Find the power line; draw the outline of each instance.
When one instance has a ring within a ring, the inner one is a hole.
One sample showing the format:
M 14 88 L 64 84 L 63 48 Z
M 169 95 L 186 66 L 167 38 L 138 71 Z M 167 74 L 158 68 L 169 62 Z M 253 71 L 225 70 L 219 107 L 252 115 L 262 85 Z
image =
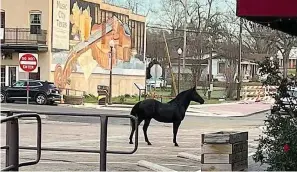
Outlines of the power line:
M 272 36 L 268 33 L 259 33 L 259 35 L 253 34 L 242 33 L 242 36 L 248 37 L 259 38 L 264 38 Z M 182 32 L 185 30 L 183 29 L 172 29 L 164 27 L 158 26 L 147 25 L 146 27 L 149 28 L 162 30 L 173 31 L 177 31 Z M 203 31 L 204 32 L 193 30 L 187 29 L 186 32 L 193 33 L 200 33 L 211 34 L 211 32 Z M 239 31 L 233 31 L 233 32 L 238 33 L 239 36 Z M 230 35 L 235 35 L 233 34 L 232 34 Z

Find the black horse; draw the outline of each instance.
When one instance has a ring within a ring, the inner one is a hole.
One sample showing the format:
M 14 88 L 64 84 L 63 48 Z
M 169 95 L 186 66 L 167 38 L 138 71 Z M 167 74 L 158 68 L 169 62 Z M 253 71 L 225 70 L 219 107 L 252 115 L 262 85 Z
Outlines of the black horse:
M 132 115 L 138 118 L 138 126 L 144 120 L 143 130 L 145 139 L 148 145 L 152 145 L 151 144 L 148 139 L 147 134 L 147 130 L 149 125 L 152 118 L 160 122 L 167 123 L 173 123 L 173 142 L 177 147 L 176 136 L 181 122 L 184 118 L 188 107 L 191 101 L 199 102 L 200 104 L 204 104 L 204 100 L 196 91 L 196 87 L 195 87 L 188 90 L 184 91 L 179 94 L 173 99 L 167 103 L 162 103 L 154 99 L 147 99 L 139 102 L 135 104 L 131 111 L 131 115 Z M 129 144 L 133 144 L 132 139 L 134 134 L 135 128 L 135 123 L 132 119 L 131 122 L 132 130 L 129 138 L 130 140 Z

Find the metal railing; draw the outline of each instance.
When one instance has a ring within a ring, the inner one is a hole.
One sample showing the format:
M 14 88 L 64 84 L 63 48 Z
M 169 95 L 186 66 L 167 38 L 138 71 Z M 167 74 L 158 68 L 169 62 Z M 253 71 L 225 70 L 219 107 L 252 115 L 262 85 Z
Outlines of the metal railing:
M 7 114 L 7 117 L 1 119 L 1 123 L 7 122 L 6 127 L 6 145 L 1 147 L 1 149 L 6 149 L 6 167 L 2 171 L 8 170 L 17 171 L 19 170 L 19 167 L 24 166 L 33 165 L 38 163 L 41 157 L 41 150 L 48 151 L 56 151 L 77 152 L 96 153 L 100 153 L 100 171 L 106 171 L 106 159 L 107 153 L 112 154 L 132 154 L 137 151 L 138 145 L 138 131 L 137 118 L 133 116 L 129 115 L 107 115 L 92 113 L 62 113 L 49 112 L 31 111 L 1 111 L 1 113 Z M 86 117 L 100 117 L 101 134 L 100 135 L 100 150 L 94 149 L 84 149 L 68 148 L 46 147 L 41 147 L 41 119 L 38 114 L 57 116 L 61 116 Z M 133 151 L 115 151 L 107 150 L 107 127 L 109 118 L 129 118 L 135 121 L 135 128 L 136 126 L 135 135 L 135 143 Z M 18 119 L 23 117 L 36 117 L 38 124 L 37 147 L 19 146 L 19 126 Z M 37 158 L 35 161 L 27 162 L 19 164 L 19 149 L 37 150 Z
M 5 28 L 4 31 L 4 39 L 2 40 L 1 41 L 2 44 L 21 44 L 34 45 L 41 44 L 46 45 L 47 43 L 47 31 L 45 30 L 40 30 L 40 32 L 36 34 L 32 34 L 30 30 L 30 28 Z
M 66 88 L 64 89 L 60 89 L 63 91 L 61 92 L 68 96 L 83 96 L 87 93 L 86 92 L 81 90 L 71 89 Z

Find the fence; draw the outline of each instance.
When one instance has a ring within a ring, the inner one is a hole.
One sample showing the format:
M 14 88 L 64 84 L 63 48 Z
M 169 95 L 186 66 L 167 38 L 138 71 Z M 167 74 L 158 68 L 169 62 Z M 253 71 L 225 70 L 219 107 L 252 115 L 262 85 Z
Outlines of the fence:
M 138 145 L 138 131 L 137 118 L 133 116 L 129 115 L 107 115 L 91 113 L 63 113 L 65 112 L 57 113 L 52 112 L 24 111 L 1 111 L 1 114 L 5 113 L 7 117 L 1 119 L 1 123 L 6 122 L 6 145 L 1 147 L 1 149 L 6 149 L 6 167 L 1 171 L 7 171 L 9 170 L 14 171 L 18 171 L 19 167 L 37 164 L 40 160 L 42 150 L 47 151 L 56 151 L 77 152 L 96 153 L 100 153 L 100 171 L 106 171 L 106 159 L 107 153 L 114 154 L 132 154 L 137 151 Z M 42 135 L 41 131 L 42 127 L 41 120 L 40 116 L 37 114 L 50 115 L 59 115 L 79 117 L 100 117 L 100 124 L 101 129 L 100 133 L 100 150 L 94 149 L 85 149 L 65 148 L 45 147 L 41 147 L 42 143 L 41 139 Z M 124 151 L 111 151 L 107 150 L 107 133 L 108 119 L 110 118 L 129 118 L 135 121 L 135 128 L 136 126 L 135 135 L 135 142 L 134 149 L 128 152 Z M 18 120 L 23 117 L 35 117 L 37 121 L 37 147 L 19 146 L 19 125 Z M 36 160 L 19 164 L 19 149 L 37 150 L 37 156 Z
M 248 101 L 264 100 L 268 101 L 268 100 L 272 99 L 272 97 L 277 91 L 278 86 L 244 86 L 242 91 L 243 99 L 243 100 Z

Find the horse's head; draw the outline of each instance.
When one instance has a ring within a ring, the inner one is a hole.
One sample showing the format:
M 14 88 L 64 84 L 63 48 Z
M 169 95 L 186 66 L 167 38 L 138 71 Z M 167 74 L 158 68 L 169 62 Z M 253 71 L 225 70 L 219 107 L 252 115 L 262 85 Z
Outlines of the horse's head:
M 201 104 L 204 104 L 204 99 L 198 94 L 196 90 L 196 86 L 192 88 L 191 91 L 191 100 L 197 102 Z

